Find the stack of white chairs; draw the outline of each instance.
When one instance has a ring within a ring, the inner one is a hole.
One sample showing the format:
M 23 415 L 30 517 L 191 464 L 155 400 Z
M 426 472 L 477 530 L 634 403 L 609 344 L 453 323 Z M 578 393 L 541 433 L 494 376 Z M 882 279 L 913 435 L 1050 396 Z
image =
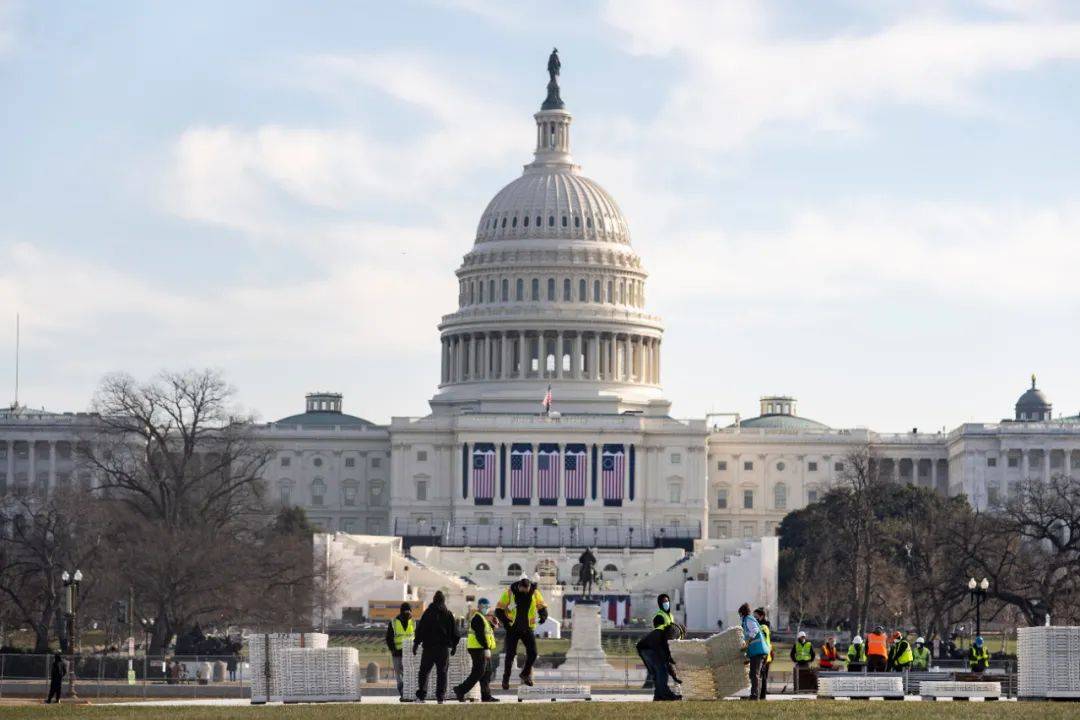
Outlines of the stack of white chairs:
M 817 697 L 832 699 L 845 697 L 850 698 L 863 698 L 880 697 L 890 699 L 901 698 L 905 695 L 902 677 L 855 673 L 848 675 L 843 675 L 838 673 L 827 676 L 819 676 Z
M 325 649 L 328 643 L 328 635 L 321 633 L 270 633 L 248 635 L 248 646 L 251 668 L 251 703 L 284 702 L 287 674 L 284 662 L 283 651 L 292 648 L 304 648 Z
M 358 650 L 351 647 L 335 647 L 331 648 L 287 648 L 282 651 L 285 671 L 283 702 L 351 702 L 360 700 L 360 676 Z
M 1018 693 L 1021 698 L 1080 698 L 1080 627 L 1043 627 L 1018 628 Z

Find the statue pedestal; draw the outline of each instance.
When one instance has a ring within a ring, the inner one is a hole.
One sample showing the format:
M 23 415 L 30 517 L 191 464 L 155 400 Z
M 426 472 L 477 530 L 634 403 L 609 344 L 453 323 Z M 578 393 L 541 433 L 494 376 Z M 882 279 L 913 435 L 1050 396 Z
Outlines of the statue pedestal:
M 606 665 L 606 656 L 601 643 L 601 626 L 600 607 L 599 603 L 590 601 L 579 601 L 574 604 L 571 614 L 572 626 L 571 645 L 566 655 L 567 663 L 579 664 L 595 664 Z

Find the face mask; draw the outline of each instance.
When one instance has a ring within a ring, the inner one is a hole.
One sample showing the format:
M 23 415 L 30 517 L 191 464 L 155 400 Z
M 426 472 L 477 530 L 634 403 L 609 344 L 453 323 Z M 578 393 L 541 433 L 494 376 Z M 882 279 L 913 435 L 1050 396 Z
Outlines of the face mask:
M 670 602 L 666 601 L 664 601 L 661 605 L 662 609 L 665 611 L 669 611 L 670 609 Z

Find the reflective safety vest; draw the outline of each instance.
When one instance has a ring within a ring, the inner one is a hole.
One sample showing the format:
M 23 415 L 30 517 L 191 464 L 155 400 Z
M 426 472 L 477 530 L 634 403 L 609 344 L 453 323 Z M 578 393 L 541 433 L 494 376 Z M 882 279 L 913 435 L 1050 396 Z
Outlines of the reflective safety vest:
M 812 644 L 808 641 L 799 642 L 797 641 L 794 648 L 794 656 L 795 662 L 810 662 L 812 658 Z
M 837 648 L 833 645 L 823 644 L 820 649 L 820 667 L 824 669 L 830 669 L 834 667 L 834 663 L 837 659 Z
M 888 652 L 887 641 L 884 633 L 868 633 L 866 640 L 866 651 L 869 656 L 875 656 L 888 657 Z
M 654 615 L 654 628 L 659 629 L 664 629 L 673 624 L 674 624 L 674 619 L 670 613 L 660 608 Z M 660 625 L 655 625 L 655 620 L 659 616 L 664 622 Z
M 484 636 L 483 640 L 477 637 L 472 627 L 471 618 L 469 626 L 470 628 L 467 638 L 467 649 L 483 649 L 494 650 L 496 646 L 496 641 L 492 626 L 485 616 L 478 611 L 474 611 L 473 617 L 479 616 L 482 620 L 484 624 Z
M 847 661 L 849 665 L 854 664 L 866 664 L 867 658 L 864 644 L 851 644 L 847 651 Z
M 513 625 L 517 611 L 517 605 L 512 588 L 507 588 L 503 593 L 497 605 L 498 608 L 502 608 L 506 615 L 511 625 Z M 539 589 L 534 589 L 531 594 L 531 599 L 528 614 L 528 624 L 530 629 L 534 629 L 537 623 L 538 615 L 538 609 L 547 606 Z
M 977 670 L 986 669 L 989 664 L 989 653 L 985 647 L 979 648 L 972 646 L 969 651 L 969 665 L 971 670 Z
M 396 650 L 401 651 L 406 640 L 410 641 L 414 638 L 416 625 L 410 618 L 403 627 L 399 619 L 395 617 L 392 622 L 394 637 L 394 645 Z
M 774 658 L 773 648 L 771 640 L 771 629 L 769 625 L 759 623 L 760 628 L 763 635 L 771 650 L 765 660 L 765 664 L 771 664 Z
M 930 665 L 931 655 L 929 648 L 916 646 L 913 650 L 913 656 L 912 669 L 923 671 L 928 670 Z
M 894 662 L 895 667 L 903 669 L 911 665 L 913 658 L 913 654 L 911 646 L 908 641 L 902 639 L 897 641 L 897 645 L 896 649 L 897 653 Z

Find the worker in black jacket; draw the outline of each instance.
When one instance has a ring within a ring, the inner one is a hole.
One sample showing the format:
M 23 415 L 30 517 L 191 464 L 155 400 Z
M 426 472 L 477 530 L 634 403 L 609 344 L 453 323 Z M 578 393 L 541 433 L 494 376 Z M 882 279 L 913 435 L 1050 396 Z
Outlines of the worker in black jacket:
M 520 675 L 522 684 L 533 686 L 532 669 L 537 657 L 537 648 L 535 636 L 536 625 L 545 623 L 549 614 L 542 594 L 537 586 L 526 575 L 522 575 L 517 581 L 503 592 L 496 605 L 495 615 L 499 622 L 506 629 L 504 666 L 502 684 L 503 690 L 510 690 L 510 677 L 519 641 L 524 645 L 526 653 L 525 662 Z
M 669 688 L 669 676 L 674 668 L 675 662 L 671 656 L 668 641 L 677 637 L 678 628 L 673 624 L 662 627 L 656 627 L 639 641 L 636 645 L 638 653 L 646 667 L 651 672 L 653 679 L 654 701 L 665 701 L 682 699 Z
M 413 648 L 414 656 L 419 647 L 423 645 L 418 675 L 416 697 L 418 701 L 423 702 L 427 694 L 427 682 L 432 666 L 436 669 L 437 678 L 436 687 L 436 698 L 439 703 L 443 703 L 447 687 L 449 657 L 455 653 L 459 638 L 455 620 L 445 603 L 445 597 L 441 591 L 437 591 L 434 595 L 431 603 L 423 613 L 417 625 Z
M 60 653 L 56 651 L 52 664 L 50 674 L 50 683 L 48 695 L 45 703 L 60 702 L 62 691 L 62 682 L 67 672 L 67 667 Z

